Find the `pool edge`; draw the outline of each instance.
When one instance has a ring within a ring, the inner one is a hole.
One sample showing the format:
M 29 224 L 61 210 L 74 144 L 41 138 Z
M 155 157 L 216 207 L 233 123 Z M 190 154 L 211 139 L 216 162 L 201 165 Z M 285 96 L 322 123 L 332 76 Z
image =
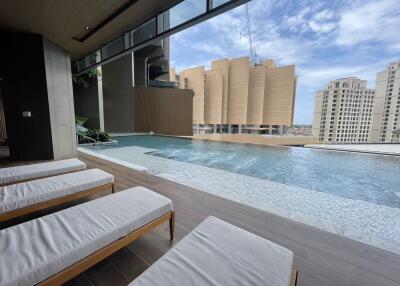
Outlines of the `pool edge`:
M 121 165 L 132 169 L 137 171 L 148 172 L 150 171 L 150 169 L 146 167 L 139 165 L 131 163 L 118 159 L 92 151 L 86 149 L 78 146 L 77 151 L 87 155 L 89 155 L 102 159 Z

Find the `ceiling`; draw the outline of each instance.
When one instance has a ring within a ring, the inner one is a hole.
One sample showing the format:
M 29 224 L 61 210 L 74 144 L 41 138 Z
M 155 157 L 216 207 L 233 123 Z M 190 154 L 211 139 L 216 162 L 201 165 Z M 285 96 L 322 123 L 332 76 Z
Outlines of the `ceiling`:
M 156 13 L 169 8 L 179 1 L 175 0 L 79 0 L 0 0 L 0 30 L 41 34 L 69 52 L 73 61 L 86 55 L 120 35 L 156 15 Z M 72 38 L 82 38 L 93 29 L 112 15 L 125 6 L 129 7 L 91 35 L 85 40 L 81 42 Z M 84 29 L 88 26 L 89 30 Z

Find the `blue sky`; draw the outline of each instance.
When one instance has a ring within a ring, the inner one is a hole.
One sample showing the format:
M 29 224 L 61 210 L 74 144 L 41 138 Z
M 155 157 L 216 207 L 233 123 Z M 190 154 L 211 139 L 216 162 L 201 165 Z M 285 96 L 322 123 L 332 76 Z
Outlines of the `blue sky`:
M 295 64 L 298 78 L 294 122 L 298 124 L 312 124 L 315 92 L 323 87 L 331 80 L 342 77 L 354 76 L 367 80 L 369 88 L 375 87 L 376 73 L 384 69 L 390 62 L 400 59 L 400 0 L 348 0 L 326 1 L 290 0 L 253 0 L 248 3 L 255 51 L 259 59 L 273 58 L 279 65 Z M 225 57 L 232 58 L 249 55 L 249 47 L 245 23 L 244 7 L 242 6 L 172 36 L 171 37 L 171 65 L 179 71 L 186 68 L 200 65 L 209 66 L 211 60 Z

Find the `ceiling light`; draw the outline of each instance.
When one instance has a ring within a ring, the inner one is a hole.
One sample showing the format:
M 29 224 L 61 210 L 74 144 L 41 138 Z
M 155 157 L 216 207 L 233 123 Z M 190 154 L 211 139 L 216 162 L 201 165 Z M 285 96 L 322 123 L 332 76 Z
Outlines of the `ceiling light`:
M 84 26 L 86 27 L 83 29 L 88 30 L 90 29 L 90 26 Z

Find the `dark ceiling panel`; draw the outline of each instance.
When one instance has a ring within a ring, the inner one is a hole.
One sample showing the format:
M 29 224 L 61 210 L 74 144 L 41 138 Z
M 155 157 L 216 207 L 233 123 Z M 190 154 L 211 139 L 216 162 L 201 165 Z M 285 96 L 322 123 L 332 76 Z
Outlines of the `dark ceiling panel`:
M 76 0 L 62 1 L 36 0 L 32 1 L 20 0 L 0 0 L 0 29 L 8 31 L 15 31 L 41 34 L 66 50 L 70 53 L 72 60 L 75 60 L 91 52 L 130 29 L 142 23 L 146 20 L 154 16 L 161 11 L 167 9 L 179 1 L 177 0 L 138 0 L 134 1 L 130 0 Z M 100 25 L 97 30 L 81 42 L 74 40 L 73 37 L 81 38 L 90 33 L 90 29 L 94 29 Z M 112 19 L 109 17 L 118 11 L 118 15 Z M 121 10 L 121 6 L 127 8 Z M 91 27 L 87 31 L 85 27 Z

